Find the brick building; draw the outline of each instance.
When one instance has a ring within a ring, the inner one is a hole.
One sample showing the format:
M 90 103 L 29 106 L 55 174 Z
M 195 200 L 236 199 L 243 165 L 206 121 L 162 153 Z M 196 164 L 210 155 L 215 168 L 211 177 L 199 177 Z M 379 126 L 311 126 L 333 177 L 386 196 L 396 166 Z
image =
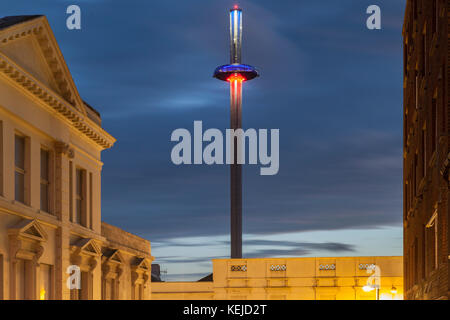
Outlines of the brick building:
M 448 115 L 449 103 L 447 94 L 449 86 L 448 25 L 448 11 L 450 0 L 407 0 L 403 31 L 404 63 L 404 113 L 403 185 L 404 189 L 404 286 L 406 299 L 449 299 L 449 249 L 448 245 L 449 211 L 448 203 L 449 193 L 449 119 Z

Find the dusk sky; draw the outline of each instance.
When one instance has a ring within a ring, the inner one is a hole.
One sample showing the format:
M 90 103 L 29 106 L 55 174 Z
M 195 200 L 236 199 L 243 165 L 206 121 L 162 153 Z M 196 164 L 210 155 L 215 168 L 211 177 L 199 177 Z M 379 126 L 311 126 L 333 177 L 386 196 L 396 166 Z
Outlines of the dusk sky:
M 118 140 L 113 148 L 103 152 L 102 220 L 150 240 L 152 244 L 152 254 L 167 273 L 164 280 L 196 280 L 212 272 L 211 259 L 229 257 L 229 168 L 224 165 L 173 165 L 170 156 L 174 142 L 169 141 L 173 130 L 183 127 L 193 132 L 193 121 L 202 119 L 204 128 L 229 129 L 229 84 L 211 78 L 215 67 L 229 62 L 229 41 L 228 10 L 236 3 L 243 8 L 243 62 L 257 67 L 261 73 L 260 78 L 244 84 L 243 128 L 280 129 L 280 171 L 274 176 L 259 176 L 259 165 L 243 166 L 243 201 L 244 257 L 280 257 L 402 255 L 402 27 L 406 0 L 320 0 L 238 0 L 190 0 L 139 1 L 97 0 L 70 1 L 56 0 L 17 0 L 0 2 L 0 16 L 35 14 L 46 14 L 82 98 L 101 113 L 104 128 Z M 71 4 L 80 5 L 82 14 L 82 30 L 66 29 L 66 7 Z M 366 29 L 367 7 L 373 4 L 381 6 L 382 30 Z

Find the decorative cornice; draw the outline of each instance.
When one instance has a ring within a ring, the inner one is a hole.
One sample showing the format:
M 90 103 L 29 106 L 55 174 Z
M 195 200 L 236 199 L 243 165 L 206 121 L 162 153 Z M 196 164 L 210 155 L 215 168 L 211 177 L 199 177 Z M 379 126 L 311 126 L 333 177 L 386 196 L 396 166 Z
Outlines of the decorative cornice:
M 33 95 L 46 105 L 54 110 L 60 115 L 64 117 L 69 123 L 84 135 L 105 149 L 112 147 L 115 141 L 115 139 L 105 131 L 100 128 L 83 114 L 71 105 L 52 90 L 43 84 L 25 71 L 0 52 L 0 73 L 2 73 L 23 88 Z
M 48 65 L 63 98 L 83 113 L 85 113 L 82 100 L 80 98 L 60 51 L 51 29 L 45 16 L 41 16 L 28 21 L 9 27 L 0 37 L 0 44 L 5 45 L 11 42 L 30 36 L 34 36 L 41 48 L 44 57 L 47 61 Z
M 96 123 L 90 119 L 71 76 L 68 68 L 60 51 L 59 47 L 46 18 L 43 16 L 32 20 L 12 26 L 4 30 L 0 34 L 0 45 L 3 46 L 8 43 L 29 36 L 33 36 L 39 44 L 43 56 L 46 60 L 60 93 L 57 93 L 41 82 L 19 66 L 5 55 L 0 52 L 0 73 L 2 73 L 40 100 L 46 105 L 62 116 L 74 127 L 80 132 L 91 140 L 105 149 L 112 147 L 116 140 Z

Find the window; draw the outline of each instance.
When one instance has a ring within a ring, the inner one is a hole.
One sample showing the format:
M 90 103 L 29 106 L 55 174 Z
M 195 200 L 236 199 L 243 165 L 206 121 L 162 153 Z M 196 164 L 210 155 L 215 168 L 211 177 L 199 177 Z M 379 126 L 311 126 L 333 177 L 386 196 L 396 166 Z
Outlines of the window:
M 50 265 L 44 264 L 40 264 L 40 271 L 41 275 L 40 284 L 40 300 L 49 300 L 53 298 L 53 291 L 52 270 L 52 266 Z
M 426 141 L 426 130 L 425 125 L 424 128 L 422 130 L 421 142 L 422 158 L 422 178 L 426 176 L 426 169 L 427 165 L 426 160 L 427 162 Z
M 416 111 L 419 107 L 419 80 L 418 73 L 416 70 L 415 75 L 415 103 Z
M 31 287 L 30 286 L 30 270 L 32 262 L 28 260 L 17 259 L 16 266 L 16 275 L 15 273 L 16 286 L 15 290 L 16 296 L 16 300 L 25 300 L 32 299 Z
M 425 279 L 426 277 L 426 246 L 425 242 L 426 236 L 426 228 L 424 224 L 423 226 L 421 246 L 421 262 L 422 260 L 421 267 L 421 279 Z
M 431 128 L 430 132 L 431 136 L 431 153 L 433 153 L 436 149 L 436 145 L 438 141 L 437 122 L 437 103 L 435 98 L 433 98 L 432 101 L 432 108 L 431 113 L 432 111 L 431 120 Z
M 134 287 L 134 300 L 143 300 L 143 284 L 136 284 Z
M 437 0 L 432 0 L 432 27 L 433 33 L 435 33 L 437 32 L 438 24 L 438 9 Z
M 426 244 L 428 256 L 427 257 L 427 270 L 429 274 L 432 271 L 437 268 L 438 262 L 438 214 L 436 209 L 433 215 L 430 219 L 426 226 Z
M 415 21 L 418 17 L 418 7 L 417 0 L 413 0 L 413 14 Z
M 422 58 L 421 56 L 422 62 L 422 74 L 423 76 L 426 74 L 427 70 L 427 60 L 426 56 L 427 52 L 426 37 L 426 32 L 424 31 L 422 35 Z
M 80 289 L 74 289 L 70 290 L 71 292 L 71 300 L 89 300 L 92 298 L 92 294 L 91 278 L 91 274 L 88 272 L 81 271 L 80 276 L 81 278 Z
M 89 219 L 89 226 L 92 230 L 93 228 L 93 174 L 91 173 L 89 173 Z
M 73 222 L 75 221 L 74 217 L 73 202 L 73 164 L 71 160 L 69 163 L 69 209 L 70 221 Z
M 413 245 L 414 251 L 414 264 L 413 268 L 414 268 L 413 274 L 414 278 L 414 284 L 418 284 L 419 280 L 419 274 L 418 269 L 419 271 L 419 266 L 418 245 L 418 241 L 417 237 L 415 237 L 414 242 L 414 247 Z
M 91 280 L 91 274 L 88 272 L 83 272 L 82 270 L 81 275 L 81 286 L 79 299 L 83 300 L 87 300 L 91 299 L 91 283 L 90 278 Z
M 447 127 L 446 123 L 447 121 L 446 116 L 447 102 L 448 104 L 446 93 L 446 74 L 445 76 L 446 69 L 445 62 L 442 67 L 442 116 L 442 127 L 441 132 L 446 132 L 446 127 Z
M 115 279 L 103 279 L 102 282 L 102 300 L 118 300 L 118 281 Z
M 77 168 L 76 171 L 75 184 L 76 182 L 75 192 L 76 190 L 75 199 L 75 222 L 83 226 L 87 226 L 86 211 L 86 171 L 82 169 Z
M 26 196 L 25 191 L 26 181 L 25 158 L 26 157 L 25 152 L 26 142 L 25 137 L 20 136 L 16 135 L 15 138 L 15 200 L 25 204 L 26 200 Z
M 48 212 L 52 211 L 50 209 L 50 154 L 48 150 L 41 149 L 40 160 L 41 158 L 40 182 L 40 209 L 43 211 Z
M 418 156 L 417 151 L 414 156 L 413 175 L 413 197 L 416 197 L 417 193 L 417 180 L 418 160 Z

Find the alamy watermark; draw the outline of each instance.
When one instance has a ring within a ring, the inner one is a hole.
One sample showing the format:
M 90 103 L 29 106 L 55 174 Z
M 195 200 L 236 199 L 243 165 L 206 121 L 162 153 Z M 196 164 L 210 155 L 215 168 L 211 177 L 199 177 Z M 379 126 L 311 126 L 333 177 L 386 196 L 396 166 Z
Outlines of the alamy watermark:
M 71 265 L 67 267 L 66 273 L 70 275 L 68 276 L 66 284 L 68 289 L 72 290 L 77 289 L 81 289 L 81 271 L 79 266 L 75 265 Z
M 189 130 L 182 128 L 177 129 L 172 132 L 171 137 L 171 142 L 178 142 L 173 148 L 171 154 L 171 159 L 173 163 L 177 165 L 186 164 L 205 164 L 209 165 L 216 164 L 233 164 L 235 159 L 234 150 L 235 142 L 237 147 L 237 164 L 246 164 L 246 159 L 248 156 L 248 164 L 255 165 L 259 163 L 262 167 L 260 169 L 260 175 L 276 175 L 279 170 L 279 129 L 270 129 L 270 153 L 269 155 L 268 136 L 268 129 L 262 129 L 257 130 L 252 128 L 246 130 L 240 129 L 235 130 L 231 129 L 226 129 L 225 136 L 225 149 L 223 144 L 224 140 L 223 132 L 218 129 L 211 128 L 203 132 L 202 121 L 194 121 L 193 148 L 193 160 L 192 157 L 192 136 Z M 248 142 L 248 155 L 246 152 L 247 140 Z M 208 143 L 203 149 L 204 142 Z
M 66 25 L 69 30 L 75 30 L 73 29 L 80 30 L 81 28 L 81 8 L 77 5 L 71 5 L 67 7 L 66 12 L 66 13 L 71 15 L 66 19 Z
M 373 29 L 380 30 L 381 28 L 381 10 L 379 6 L 377 5 L 371 5 L 367 8 L 366 13 L 371 15 L 366 19 L 366 25 L 369 30 L 375 30 Z

